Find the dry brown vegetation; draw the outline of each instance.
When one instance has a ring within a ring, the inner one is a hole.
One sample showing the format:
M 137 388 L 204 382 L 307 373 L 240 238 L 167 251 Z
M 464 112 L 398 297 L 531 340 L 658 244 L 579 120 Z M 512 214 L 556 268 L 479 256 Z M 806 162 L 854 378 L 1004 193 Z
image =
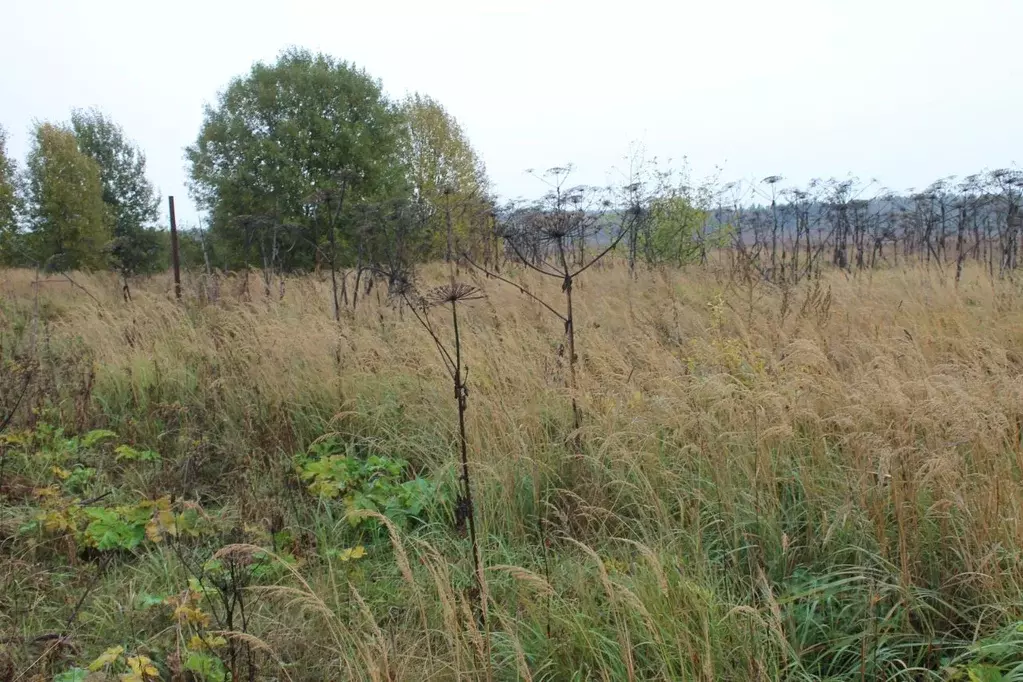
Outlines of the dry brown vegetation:
M 326 435 L 403 458 L 420 477 L 452 485 L 459 473 L 451 384 L 429 335 L 378 286 L 334 323 L 328 279 L 288 279 L 283 298 L 243 294 L 242 279 L 223 280 L 217 304 L 200 304 L 198 280 L 186 282 L 186 302 L 176 303 L 164 276 L 135 287 L 127 305 L 113 276 L 86 275 L 36 286 L 30 271 L 0 271 L 0 328 L 6 357 L 38 363 L 14 425 L 19 431 L 46 422 L 72 433 L 100 427 L 164 455 L 160 467 L 107 476 L 115 497 L 155 499 L 165 494 L 192 500 L 231 528 L 187 546 L 143 545 L 110 559 L 47 551 L 54 541 L 17 532 L 33 505 L 15 500 L 17 480 L 38 488 L 30 463 L 3 479 L 1 624 L 9 657 L 30 676 L 45 670 L 27 642 L 61 627 L 81 593 L 88 595 L 65 635 L 76 640 L 48 670 L 88 662 L 112 644 L 147 654 L 173 676 L 164 629 L 152 615 L 130 615 L 137 595 L 181 592 L 189 576 L 187 555 L 251 556 L 257 543 L 252 528 L 293 529 L 289 567 L 264 585 L 248 584 L 244 644 L 253 668 L 233 668 L 237 679 L 883 679 L 949 679 L 990 669 L 1009 676 L 1020 656 L 1023 525 L 1023 297 L 1019 285 L 968 264 L 957 287 L 949 275 L 921 269 L 829 274 L 791 286 L 733 277 L 728 269 L 651 269 L 634 278 L 623 263 L 607 262 L 574 284 L 581 430 L 573 434 L 562 326 L 537 304 L 503 283 L 465 274 L 487 297 L 459 306 L 470 396 L 467 429 L 485 576 L 486 628 L 471 613 L 471 566 L 449 502 L 422 525 L 378 524 L 376 534 L 353 535 L 340 500 L 317 500 L 297 478 L 292 457 Z M 552 299 L 561 295 L 556 284 L 525 270 L 505 275 Z M 334 547 L 366 546 L 366 558 L 342 564 L 324 559 Z M 1005 645 L 990 656 L 977 642 Z M 10 363 L 5 389 L 18 382 Z M 440 267 L 424 276 L 443 281 Z

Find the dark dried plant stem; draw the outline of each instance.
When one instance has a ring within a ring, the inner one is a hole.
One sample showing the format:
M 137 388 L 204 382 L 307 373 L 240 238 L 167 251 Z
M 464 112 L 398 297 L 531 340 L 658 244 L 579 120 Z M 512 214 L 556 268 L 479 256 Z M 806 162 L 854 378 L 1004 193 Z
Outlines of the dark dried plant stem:
M 542 560 L 544 568 L 544 577 L 549 585 L 551 582 L 545 509 L 547 505 L 546 494 L 541 492 L 541 479 L 539 464 L 535 464 L 534 475 L 534 492 L 537 508 L 536 517 L 537 529 L 540 542 Z M 517 289 L 522 293 L 541 305 L 565 323 L 567 328 L 568 321 L 565 316 L 521 285 L 475 263 L 467 252 L 463 256 L 470 266 Z M 546 602 L 547 606 L 546 636 L 549 640 L 552 634 L 551 621 L 551 611 L 552 595 L 548 593 Z
M 334 321 L 340 321 L 340 307 L 337 276 L 337 246 L 336 233 L 337 223 L 343 207 L 348 183 L 342 183 L 337 203 L 336 210 L 332 210 L 329 194 L 325 200 L 327 215 L 327 226 L 330 249 L 330 261 Z
M 88 297 L 100 307 L 103 307 L 102 303 L 86 288 L 73 279 L 67 272 L 63 272 L 62 275 L 73 287 L 78 289 L 85 293 Z
M 452 381 L 458 408 L 460 457 L 462 470 L 460 477 L 462 485 L 461 499 L 459 507 L 463 508 L 467 523 L 472 551 L 473 568 L 478 595 L 476 607 L 482 626 L 486 625 L 486 608 L 482 566 L 475 520 L 475 510 L 468 459 L 468 444 L 465 417 L 468 407 L 468 393 L 466 383 L 467 368 L 463 366 L 461 352 L 460 332 L 457 309 L 458 303 L 456 299 L 450 300 L 454 338 L 454 356 L 446 347 L 437 334 L 424 308 L 421 312 L 415 301 L 409 299 L 407 294 L 401 295 L 420 324 L 430 335 L 439 352 Z
M 573 287 L 575 279 L 617 247 L 628 233 L 628 226 L 623 224 L 619 229 L 614 239 L 600 252 L 588 261 L 582 263 L 573 271 L 569 265 L 564 236 L 559 236 L 556 241 L 558 252 L 558 264 L 535 264 L 525 257 L 513 239 L 509 239 L 508 243 L 522 264 L 544 276 L 562 280 L 562 290 L 565 296 L 565 313 L 563 314 L 522 285 L 511 281 L 475 263 L 465 254 L 466 261 L 476 269 L 514 287 L 541 305 L 564 323 L 569 363 L 569 374 L 567 382 L 571 397 L 573 420 L 573 428 L 576 433 L 575 439 L 578 445 L 578 432 L 582 425 L 582 415 L 578 405 L 577 386 L 578 382 L 573 303 Z
M 539 304 L 564 323 L 569 364 L 568 385 L 571 396 L 574 435 L 572 440 L 577 451 L 582 449 L 580 431 L 582 424 L 582 415 L 578 403 L 577 357 L 575 339 L 573 296 L 574 279 L 602 259 L 619 245 L 632 227 L 623 222 L 616 235 L 606 247 L 588 261 L 583 260 L 584 250 L 580 255 L 580 260 L 574 271 L 570 268 L 566 251 L 565 238 L 562 234 L 557 237 L 558 259 L 557 263 L 533 262 L 525 256 L 512 237 L 506 242 L 524 266 L 544 276 L 561 280 L 565 301 L 565 310 L 564 314 L 522 285 L 475 263 L 467 252 L 462 255 L 469 265 L 485 274 L 509 285 Z M 546 516 L 546 500 L 541 498 L 538 470 L 536 476 L 537 529 L 539 534 L 546 581 L 551 582 L 548 547 Z M 546 636 L 551 638 L 551 598 L 548 594 Z
M 573 301 L 572 296 L 574 275 L 570 270 L 568 265 L 565 246 L 563 238 L 559 238 L 557 242 L 560 260 L 564 273 L 562 288 L 566 299 L 565 331 L 568 345 L 569 363 L 569 389 L 571 396 L 571 401 L 573 417 L 573 428 L 576 433 L 576 439 L 578 442 L 578 431 L 581 427 L 581 413 L 578 406 L 577 391 L 576 360 L 573 309 Z
M 571 396 L 575 449 L 580 450 L 582 446 L 580 434 L 582 415 L 578 405 L 577 390 L 577 378 L 573 298 L 572 296 L 574 279 L 617 247 L 629 231 L 624 224 L 608 246 L 587 262 L 580 262 L 575 272 L 569 267 L 563 236 L 557 239 L 560 270 L 552 265 L 532 263 L 521 251 L 512 238 L 507 242 L 522 264 L 544 276 L 561 279 L 566 308 L 564 314 L 525 287 L 479 265 L 472 260 L 468 253 L 462 254 L 466 261 L 471 266 L 487 275 L 516 288 L 520 292 L 539 304 L 563 322 L 569 354 L 569 369 L 568 386 Z M 541 498 L 539 476 L 537 471 L 536 497 L 537 509 L 537 523 L 546 582 L 551 582 L 548 546 L 546 512 L 546 500 Z M 546 636 L 549 640 L 552 634 L 551 621 L 551 595 L 547 596 L 547 608 Z
M 6 429 L 13 420 L 16 413 L 29 389 L 33 377 L 33 373 L 31 369 L 27 369 L 24 373 L 23 381 L 21 389 L 17 395 L 13 404 L 6 415 L 0 421 L 0 434 Z
M 31 356 L 37 364 L 26 368 L 24 372 L 22 386 L 7 413 L 0 418 L 0 435 L 4 432 L 12 423 L 22 403 L 30 390 L 35 372 L 39 368 L 37 350 L 37 339 L 40 316 L 39 305 L 40 271 L 37 266 L 35 273 L 35 279 L 33 283 L 34 297 L 33 322 L 31 337 Z M 6 459 L 6 448 L 0 448 L 0 483 L 2 483 L 5 471 Z
M 468 394 L 465 382 L 467 371 L 463 371 L 462 364 L 457 308 L 457 301 L 452 300 L 451 304 L 455 349 L 453 380 L 458 407 L 460 451 L 461 455 L 463 494 L 467 508 L 467 520 L 472 550 L 473 563 L 479 595 L 479 603 L 481 623 L 486 626 L 486 606 L 483 588 L 483 570 L 479 554 L 475 520 L 475 512 L 468 461 L 468 450 L 465 420 L 465 416 L 468 406 Z
M 495 272 L 479 265 L 472 260 L 468 253 L 464 253 L 463 256 L 470 265 L 488 276 L 499 280 L 515 288 L 520 292 L 542 306 L 554 315 L 564 322 L 567 322 L 565 316 L 542 299 L 535 295 L 523 286 L 506 278 Z

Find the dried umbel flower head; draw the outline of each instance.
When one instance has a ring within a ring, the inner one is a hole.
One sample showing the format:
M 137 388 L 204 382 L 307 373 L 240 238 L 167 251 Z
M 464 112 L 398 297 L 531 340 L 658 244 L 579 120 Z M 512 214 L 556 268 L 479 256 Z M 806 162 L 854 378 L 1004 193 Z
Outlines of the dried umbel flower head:
M 436 306 L 463 301 L 479 300 L 484 297 L 483 293 L 476 287 L 468 284 L 453 281 L 449 284 L 433 288 L 427 294 L 424 298 L 427 304 Z

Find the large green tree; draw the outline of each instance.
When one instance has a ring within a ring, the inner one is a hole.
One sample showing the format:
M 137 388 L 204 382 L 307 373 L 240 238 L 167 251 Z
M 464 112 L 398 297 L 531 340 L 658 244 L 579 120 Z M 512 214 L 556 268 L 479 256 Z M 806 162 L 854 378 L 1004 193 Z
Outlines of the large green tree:
M 34 260 L 52 269 L 100 268 L 106 264 L 106 249 L 111 237 L 109 214 L 103 201 L 101 176 L 98 164 L 79 149 L 77 138 L 72 130 L 47 123 L 36 125 L 27 161 L 25 185 L 29 233 L 24 238 Z
M 397 152 L 401 118 L 383 95 L 379 83 L 362 70 L 326 55 L 294 49 L 284 52 L 274 64 L 256 63 L 247 75 L 232 80 L 213 106 L 208 106 L 198 140 L 185 151 L 190 165 L 191 191 L 199 206 L 209 212 L 211 232 L 216 241 L 230 251 L 234 264 L 267 263 L 276 258 L 291 267 L 311 267 L 315 253 L 325 253 L 328 241 L 334 240 L 332 253 L 352 251 L 343 245 L 355 241 L 353 222 L 344 218 L 344 206 L 385 196 L 404 181 Z
M 434 99 L 417 93 L 409 96 L 402 102 L 400 108 L 405 128 L 401 148 L 402 160 L 416 198 L 424 203 L 431 216 L 429 230 L 432 234 L 429 256 L 449 256 L 459 251 L 459 245 L 468 246 L 465 242 L 470 233 L 487 224 L 483 214 L 488 207 L 487 196 L 489 185 L 484 165 L 470 143 L 460 124 Z
M 72 111 L 71 124 L 81 150 L 98 164 L 102 186 L 102 197 L 110 215 L 113 238 L 109 248 L 113 264 L 124 276 L 154 272 L 162 265 L 161 240 L 153 226 L 158 218 L 160 198 L 146 174 L 146 157 L 138 146 L 126 138 L 123 128 L 97 109 Z
M 21 261 L 19 242 L 21 238 L 18 228 L 18 216 L 19 200 L 17 167 L 13 159 L 8 155 L 6 130 L 0 125 L 0 265 L 14 265 Z

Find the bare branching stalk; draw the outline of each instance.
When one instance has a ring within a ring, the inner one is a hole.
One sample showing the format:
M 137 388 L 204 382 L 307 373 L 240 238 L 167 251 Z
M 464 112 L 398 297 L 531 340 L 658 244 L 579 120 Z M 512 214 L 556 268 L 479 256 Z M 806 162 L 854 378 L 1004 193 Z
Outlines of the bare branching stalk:
M 627 235 L 632 235 L 641 212 L 633 200 L 614 212 L 610 200 L 601 197 L 602 191 L 586 187 L 566 187 L 571 168 L 552 168 L 540 178 L 551 188 L 541 205 L 519 208 L 504 234 L 505 242 L 522 265 L 546 277 L 559 280 L 565 300 L 563 312 L 521 284 L 515 283 L 486 267 L 474 262 L 469 254 L 464 254 L 465 260 L 487 276 L 512 285 L 556 316 L 564 325 L 568 359 L 567 387 L 570 394 L 573 428 L 577 442 L 582 424 L 582 415 L 578 399 L 578 379 L 573 290 L 576 279 L 617 247 Z M 605 248 L 588 257 L 584 250 L 575 251 L 572 246 L 585 243 L 585 235 L 598 233 L 604 228 L 603 219 L 610 214 L 619 220 Z M 637 194 L 631 187 L 626 189 L 630 198 Z
M 484 296 L 474 287 L 456 282 L 453 276 L 450 284 L 434 289 L 425 298 L 417 296 L 406 278 L 398 283 L 398 292 L 423 328 L 427 331 L 437 348 L 448 373 L 451 378 L 458 410 L 458 431 L 461 467 L 460 481 L 461 489 L 456 505 L 456 526 L 466 524 L 471 545 L 472 559 L 476 585 L 473 601 L 481 624 L 486 626 L 486 608 L 483 569 L 476 526 L 475 509 L 468 458 L 468 442 L 465 417 L 468 409 L 468 396 L 467 379 L 469 368 L 463 361 L 458 312 L 458 303 L 466 301 L 479 300 Z M 450 306 L 453 335 L 453 347 L 449 348 L 440 338 L 429 316 L 429 308 Z

